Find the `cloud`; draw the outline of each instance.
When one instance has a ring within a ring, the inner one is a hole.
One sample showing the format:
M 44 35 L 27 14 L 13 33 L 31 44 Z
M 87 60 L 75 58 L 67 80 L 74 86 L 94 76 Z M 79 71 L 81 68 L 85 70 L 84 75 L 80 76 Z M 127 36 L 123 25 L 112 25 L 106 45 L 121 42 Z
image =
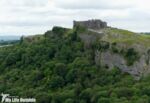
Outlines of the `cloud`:
M 119 0 L 64 0 L 66 1 L 60 0 L 55 0 L 55 5 L 62 8 L 67 9 L 122 9 L 131 8 L 132 6 L 132 2 L 133 4 L 132 0 L 126 0 L 128 1 L 124 0 L 125 1 Z
M 0 5 L 3 6 L 5 5 L 5 7 L 10 7 L 8 6 L 15 7 L 37 7 L 44 6 L 50 1 L 48 0 L 1 0 L 0 3 L 1 1 Z
M 119 28 L 123 28 L 135 31 L 149 31 L 150 25 L 149 21 L 150 15 L 150 11 L 149 13 L 150 7 L 149 5 L 150 1 L 148 0 L 96 0 L 0 0 L 0 35 L 4 35 L 2 34 L 9 35 L 7 34 L 12 35 L 10 34 L 17 35 L 28 35 L 32 34 L 43 33 L 47 30 L 52 28 L 54 25 L 58 25 L 68 27 L 72 27 L 72 21 L 75 20 L 83 20 L 95 18 L 97 19 L 101 19 L 105 21 L 107 21 L 110 26 L 114 26 Z

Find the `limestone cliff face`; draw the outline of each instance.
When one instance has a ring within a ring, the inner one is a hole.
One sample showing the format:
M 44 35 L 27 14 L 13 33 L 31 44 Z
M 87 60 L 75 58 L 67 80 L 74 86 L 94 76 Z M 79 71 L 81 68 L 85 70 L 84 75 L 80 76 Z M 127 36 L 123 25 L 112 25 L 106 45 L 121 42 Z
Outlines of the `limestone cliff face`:
M 150 55 L 146 49 L 141 50 L 141 49 L 138 48 L 136 49 L 139 54 L 139 59 L 135 61 L 132 65 L 128 66 L 127 63 L 127 62 L 123 56 L 123 55 L 119 53 L 115 53 L 113 52 L 109 49 L 106 51 L 102 52 L 98 50 L 95 50 L 95 62 L 97 65 L 106 66 L 110 69 L 114 68 L 115 67 L 119 68 L 120 69 L 124 72 L 126 72 L 130 74 L 136 78 L 134 79 L 139 79 L 140 77 L 145 76 L 150 73 Z M 121 46 L 118 47 L 121 49 Z M 131 47 L 133 46 L 129 47 L 129 48 L 133 48 Z
M 150 74 L 150 64 L 148 64 L 146 63 L 147 55 L 145 54 L 141 55 L 140 59 L 137 61 L 135 61 L 133 65 L 129 66 L 128 67 L 125 60 L 121 55 L 112 53 L 109 51 L 108 51 L 106 52 L 101 53 L 101 56 L 97 55 L 95 55 L 96 60 L 99 59 L 100 59 L 100 61 L 103 66 L 106 65 L 111 69 L 112 68 L 117 67 L 123 71 L 124 72 L 126 72 L 132 75 L 137 79 L 138 79 L 142 76 L 144 76 L 148 74 L 149 72 Z M 99 58 L 100 57 L 102 58 Z
M 122 54 L 112 52 L 109 48 L 108 50 L 102 52 L 98 50 L 95 50 L 95 62 L 97 65 L 106 66 L 110 69 L 114 68 L 115 67 L 119 68 L 120 69 L 124 72 L 126 72 L 130 74 L 136 78 L 134 79 L 139 79 L 140 77 L 145 76 L 150 73 L 150 58 L 149 60 L 150 54 L 146 51 L 149 51 L 145 49 L 145 52 L 138 51 L 140 56 L 138 60 L 136 60 L 133 64 L 129 66 L 127 65 L 127 61 L 125 59 Z
M 97 65 L 106 66 L 110 68 L 108 69 L 111 69 L 115 67 L 116 67 L 120 69 L 124 72 L 126 72 L 130 74 L 136 78 L 134 79 L 139 79 L 140 77 L 145 76 L 150 73 L 150 60 L 149 58 L 150 54 L 149 54 L 147 49 L 145 48 L 144 50 L 141 46 L 141 50 L 139 45 L 135 46 L 124 47 L 124 45 L 121 46 L 121 43 L 118 48 L 119 49 L 121 50 L 122 49 L 134 48 L 139 54 L 139 59 L 133 62 L 133 64 L 129 66 L 128 64 L 127 66 L 127 61 L 122 54 L 118 53 L 115 53 L 111 51 L 111 49 L 106 50 L 108 51 L 101 52 L 97 50 L 95 52 L 95 61 Z M 137 47 L 139 48 L 136 48 Z

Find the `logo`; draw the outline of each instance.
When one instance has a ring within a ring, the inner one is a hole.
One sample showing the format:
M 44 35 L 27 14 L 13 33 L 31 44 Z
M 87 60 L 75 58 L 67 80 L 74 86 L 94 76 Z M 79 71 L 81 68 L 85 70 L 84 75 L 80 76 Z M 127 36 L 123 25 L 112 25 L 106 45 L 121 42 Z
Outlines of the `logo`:
M 10 94 L 5 94 L 1 93 L 2 99 L 1 98 L 1 103 L 35 103 L 36 101 L 36 99 L 34 98 L 21 98 L 18 96 L 10 96 Z

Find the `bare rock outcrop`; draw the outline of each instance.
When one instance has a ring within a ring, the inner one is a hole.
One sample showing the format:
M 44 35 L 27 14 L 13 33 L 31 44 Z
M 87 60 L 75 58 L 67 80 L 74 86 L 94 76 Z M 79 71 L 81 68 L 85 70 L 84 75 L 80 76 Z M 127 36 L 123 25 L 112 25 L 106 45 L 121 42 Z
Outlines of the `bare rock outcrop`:
M 141 76 L 144 76 L 150 73 L 150 64 L 148 63 L 146 63 L 147 56 L 148 56 L 147 54 L 143 54 L 138 61 L 137 61 L 131 66 L 127 66 L 125 59 L 120 55 L 119 54 L 115 54 L 109 51 L 105 52 L 102 52 L 101 54 L 97 52 L 95 52 L 95 61 L 96 59 L 98 63 L 98 59 L 100 63 L 101 62 L 102 65 L 105 66 L 107 65 L 110 69 L 114 67 L 118 67 L 118 68 L 122 70 L 120 71 L 126 72 L 130 74 L 134 77 L 136 78 L 134 79 L 140 79 Z M 148 62 L 150 62 L 149 60 Z

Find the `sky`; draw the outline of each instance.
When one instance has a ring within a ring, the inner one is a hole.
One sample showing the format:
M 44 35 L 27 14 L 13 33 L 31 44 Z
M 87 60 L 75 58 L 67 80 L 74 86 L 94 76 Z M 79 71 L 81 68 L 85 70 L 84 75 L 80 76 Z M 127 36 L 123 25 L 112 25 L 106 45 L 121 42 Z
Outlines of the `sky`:
M 149 3 L 150 5 L 150 0 L 0 0 L 0 35 L 28 35 L 41 34 L 49 30 L 54 26 L 60 26 L 67 27 L 71 28 L 73 24 L 72 23 L 73 20 L 81 20 L 96 19 L 100 19 L 107 22 L 109 26 L 125 29 L 126 29 L 137 32 L 150 32 L 150 8 Z

